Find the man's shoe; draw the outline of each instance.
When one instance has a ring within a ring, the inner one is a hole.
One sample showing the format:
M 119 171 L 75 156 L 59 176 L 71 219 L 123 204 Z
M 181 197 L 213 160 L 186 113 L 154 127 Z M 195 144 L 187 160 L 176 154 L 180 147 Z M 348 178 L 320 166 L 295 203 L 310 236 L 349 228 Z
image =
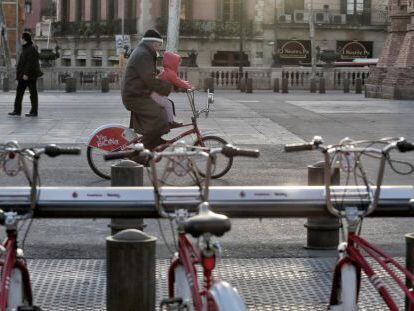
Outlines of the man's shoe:
M 27 114 L 24 115 L 27 117 L 36 117 L 39 115 L 36 113 L 31 112 Z
M 182 127 L 183 125 L 184 124 L 180 122 L 176 122 L 174 121 L 170 123 L 169 122 L 170 129 Z
M 19 116 L 22 114 L 15 111 L 12 112 L 9 112 L 8 115 L 13 116 Z

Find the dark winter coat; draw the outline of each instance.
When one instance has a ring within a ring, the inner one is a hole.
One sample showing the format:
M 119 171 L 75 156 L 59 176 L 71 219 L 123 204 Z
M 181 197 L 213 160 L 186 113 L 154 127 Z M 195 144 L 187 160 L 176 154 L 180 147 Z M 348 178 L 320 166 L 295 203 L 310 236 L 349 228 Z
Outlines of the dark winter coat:
M 156 52 L 149 46 L 145 42 L 141 42 L 129 57 L 121 90 L 123 105 L 132 112 L 131 119 L 131 126 L 138 132 L 143 134 L 156 132 L 162 135 L 169 132 L 169 127 L 166 115 L 165 110 L 150 98 L 150 93 L 154 91 L 164 96 L 168 96 L 171 91 L 171 84 L 156 78 Z
M 24 75 L 28 76 L 28 80 L 34 80 L 42 75 L 40 68 L 39 59 L 39 54 L 32 42 L 28 42 L 22 46 L 22 51 L 17 64 L 16 71 L 16 80 L 22 80 Z

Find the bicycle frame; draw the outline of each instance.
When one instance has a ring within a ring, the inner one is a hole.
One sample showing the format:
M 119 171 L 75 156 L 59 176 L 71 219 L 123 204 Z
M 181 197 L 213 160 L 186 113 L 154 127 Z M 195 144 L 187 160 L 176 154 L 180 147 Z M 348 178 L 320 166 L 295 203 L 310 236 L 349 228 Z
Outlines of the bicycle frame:
M 168 271 L 168 293 L 170 298 L 174 298 L 175 269 L 181 264 L 183 265 L 187 278 L 190 280 L 189 284 L 192 295 L 194 306 L 197 311 L 202 309 L 202 296 L 200 292 L 199 287 L 197 275 L 197 271 L 195 265 L 201 263 L 201 256 L 199 250 L 196 248 L 194 246 L 187 237 L 185 233 L 179 233 L 178 244 L 178 258 L 174 259 L 171 264 Z
M 11 276 L 13 269 L 16 268 L 21 272 L 24 289 L 29 305 L 32 305 L 33 299 L 29 273 L 26 264 L 22 261 L 17 258 L 17 234 L 15 230 L 7 230 L 7 237 L 3 244 L 5 249 L 4 256 L 4 260 L 0 262 L 0 266 L 2 266 L 2 272 L 0 280 L 0 305 L 1 311 L 5 311 L 7 307 Z
M 397 284 L 399 288 L 403 291 L 410 302 L 410 311 L 414 311 L 414 294 L 409 287 L 404 284 L 405 280 L 403 280 L 389 267 L 391 266 L 406 277 L 412 285 L 414 278 L 414 274 L 410 272 L 401 265 L 390 256 L 378 248 L 374 246 L 353 232 L 349 232 L 347 238 L 346 255 L 337 262 L 334 273 L 332 289 L 330 301 L 330 305 L 338 305 L 338 295 L 337 291 L 339 287 L 341 275 L 341 270 L 344 265 L 349 264 L 353 265 L 356 269 L 357 275 L 357 298 L 359 294 L 361 277 L 361 269 L 366 274 L 369 280 L 379 293 L 390 310 L 400 310 L 379 276 L 375 272 L 363 255 L 360 250 L 364 250 L 367 254 L 377 262 Z M 355 284 L 349 284 L 352 286 Z

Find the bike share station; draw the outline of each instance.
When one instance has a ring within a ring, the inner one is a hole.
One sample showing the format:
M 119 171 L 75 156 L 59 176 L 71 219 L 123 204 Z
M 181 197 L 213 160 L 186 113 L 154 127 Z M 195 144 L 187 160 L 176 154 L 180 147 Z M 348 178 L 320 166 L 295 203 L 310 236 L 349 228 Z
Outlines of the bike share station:
M 66 188 L 42 187 L 35 212 L 34 218 L 114 218 L 118 219 L 137 218 L 158 218 L 152 187 L 131 188 L 127 187 L 74 187 Z M 128 230 L 107 238 L 107 310 L 119 310 L 128 306 L 140 306 L 139 310 L 154 310 L 159 301 L 155 302 L 155 239 L 135 230 Z M 224 214 L 231 218 L 310 217 L 307 224 L 308 230 L 313 219 L 317 219 L 319 228 L 321 220 L 330 217 L 325 208 L 325 190 L 323 186 L 276 187 L 253 187 L 211 187 L 210 203 L 214 211 Z M 414 190 L 411 186 L 400 187 L 390 186 L 383 186 L 378 208 L 372 216 L 377 217 L 414 217 L 414 210 L 410 201 L 413 197 Z M 30 188 L 25 187 L 0 188 L 0 208 L 6 210 L 12 206 L 24 211 L 30 204 Z M 166 205 L 171 210 L 178 206 L 185 206 L 195 211 L 197 200 L 182 202 L 176 201 Z M 126 174 L 130 176 L 132 170 L 142 170 L 142 167 L 131 166 L 124 163 L 122 167 L 113 168 L 119 171 L 115 174 Z M 189 193 L 193 192 L 196 198 L 198 190 L 194 188 L 175 188 L 170 191 Z M 83 297 L 97 292 L 97 288 L 91 284 L 89 291 L 81 293 Z M 337 246 L 329 237 L 329 245 L 317 245 L 316 248 Z M 328 224 L 326 233 L 331 237 L 333 232 L 332 224 Z M 273 304 L 277 307 L 279 294 L 275 293 Z M 161 269 L 166 273 L 167 265 L 163 262 Z M 293 281 L 299 286 L 303 280 L 298 279 Z M 140 182 L 130 178 L 131 184 Z M 318 259 L 316 265 L 325 264 Z M 244 288 L 239 288 L 240 292 L 244 294 Z M 322 232 L 326 229 L 322 224 Z M 247 292 L 255 291 L 248 288 Z M 85 304 L 82 309 L 88 309 Z M 323 306 L 322 301 L 319 307 Z

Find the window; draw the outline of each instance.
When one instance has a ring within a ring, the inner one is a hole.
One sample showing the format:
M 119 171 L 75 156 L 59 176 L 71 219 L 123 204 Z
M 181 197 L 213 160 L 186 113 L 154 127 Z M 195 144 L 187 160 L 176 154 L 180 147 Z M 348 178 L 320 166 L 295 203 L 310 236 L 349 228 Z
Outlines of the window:
M 221 20 L 226 21 L 239 21 L 240 19 L 240 13 L 242 2 L 242 0 L 224 0 L 220 1 L 221 0 L 218 1 L 219 7 L 221 12 L 219 13 L 220 15 Z
M 77 0 L 76 3 L 76 21 L 80 21 L 84 19 L 84 10 L 85 6 L 84 0 Z
M 108 0 L 107 5 L 107 20 L 112 20 L 117 19 L 118 15 L 118 1 L 116 0 Z
M 100 0 L 92 0 L 91 3 L 91 21 L 96 22 L 100 20 Z
M 284 3 L 284 13 L 287 14 L 293 15 L 295 10 L 304 10 L 304 0 L 285 0 Z
M 136 17 L 136 1 L 134 0 L 125 0 L 125 18 L 130 19 L 135 19 Z
M 351 15 L 362 14 L 364 10 L 364 0 L 347 0 L 347 15 Z
M 63 22 L 67 22 L 69 21 L 70 9 L 70 1 L 68 0 L 62 0 L 61 13 L 61 19 Z

